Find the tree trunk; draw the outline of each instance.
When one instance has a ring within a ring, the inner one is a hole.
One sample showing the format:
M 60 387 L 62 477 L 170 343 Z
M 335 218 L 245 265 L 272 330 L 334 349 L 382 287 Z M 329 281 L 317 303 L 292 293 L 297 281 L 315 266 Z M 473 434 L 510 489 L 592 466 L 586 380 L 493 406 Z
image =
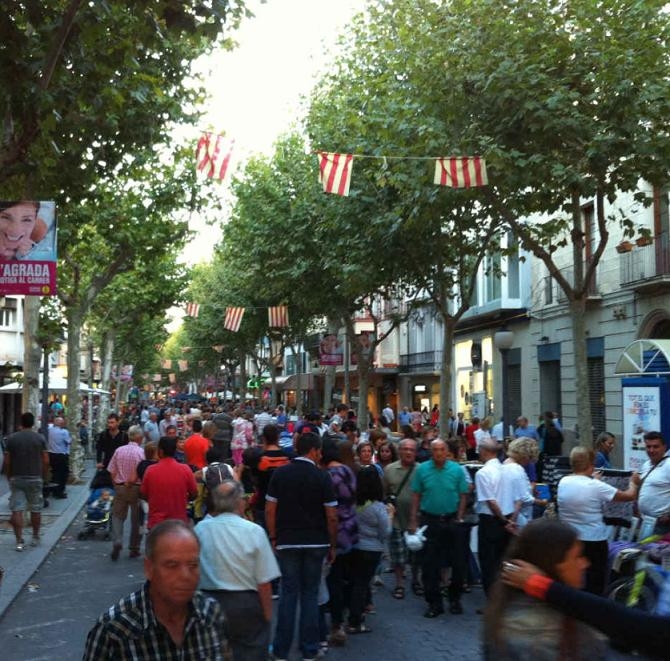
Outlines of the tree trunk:
M 112 331 L 105 335 L 103 342 L 103 350 L 101 370 L 101 389 L 107 393 L 111 393 L 111 374 L 114 345 L 114 335 Z M 111 394 L 105 394 L 100 396 L 100 403 L 97 422 L 97 432 L 103 431 L 106 426 L 107 417 L 111 409 Z
M 586 303 L 590 283 L 585 281 L 584 273 L 587 256 L 584 243 L 583 217 L 578 193 L 573 193 L 572 200 L 572 234 L 574 278 L 573 283 L 573 296 L 568 298 L 572 325 L 573 343 L 573 354 L 575 366 L 575 397 L 577 425 L 580 438 L 580 442 L 590 447 L 592 442 L 592 425 L 590 405 L 588 371 L 588 364 L 586 344 L 586 325 L 585 321 Z
M 23 368 L 24 376 L 22 402 L 22 412 L 30 411 L 38 418 L 40 413 L 39 406 L 40 397 L 39 386 L 39 372 L 42 356 L 42 350 L 36 339 L 39 326 L 40 298 L 36 296 L 24 296 L 24 357 Z M 48 370 L 48 363 L 45 368 Z
M 67 341 L 67 388 L 68 410 L 67 421 L 72 440 L 70 451 L 70 469 L 71 475 L 76 482 L 84 470 L 84 458 L 79 436 L 78 425 L 81 415 L 81 394 L 79 390 L 80 380 L 80 339 L 82 324 L 82 316 L 79 310 L 73 307 L 67 307 L 66 312 L 68 332 Z
M 246 398 L 247 379 L 246 360 L 246 356 L 244 352 L 240 350 L 240 383 L 238 384 L 239 390 L 240 406 L 242 407 L 244 405 Z
M 445 315 L 443 318 L 443 347 L 441 363 L 440 382 L 439 425 L 440 437 L 446 440 L 449 428 L 448 423 L 448 411 L 451 407 L 452 369 L 452 362 L 454 335 L 456 321 L 452 316 Z
M 570 309 L 572 325 L 574 366 L 575 372 L 575 398 L 578 430 L 580 444 L 590 448 L 593 440 L 588 369 L 587 346 L 585 317 L 586 301 L 585 294 L 583 297 L 570 301 Z
M 359 396 L 357 417 L 358 419 L 358 426 L 360 430 L 367 430 L 368 426 L 368 413 L 367 398 L 369 375 L 370 357 L 363 358 L 361 355 L 363 351 L 359 351 L 358 356 L 357 375 L 358 373 L 358 390 Z

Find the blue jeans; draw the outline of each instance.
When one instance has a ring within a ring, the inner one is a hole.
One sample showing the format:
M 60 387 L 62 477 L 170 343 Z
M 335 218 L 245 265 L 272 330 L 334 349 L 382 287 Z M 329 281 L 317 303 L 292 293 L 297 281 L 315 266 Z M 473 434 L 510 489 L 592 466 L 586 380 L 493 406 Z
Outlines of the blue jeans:
M 277 556 L 282 575 L 276 628 L 273 644 L 273 652 L 276 657 L 287 658 L 291 648 L 295 626 L 295 619 L 298 602 L 300 603 L 300 620 L 299 625 L 300 647 L 303 657 L 308 658 L 316 657 L 319 647 L 319 617 L 318 594 L 323 564 L 328 550 L 326 546 L 322 548 L 295 548 L 278 550 Z

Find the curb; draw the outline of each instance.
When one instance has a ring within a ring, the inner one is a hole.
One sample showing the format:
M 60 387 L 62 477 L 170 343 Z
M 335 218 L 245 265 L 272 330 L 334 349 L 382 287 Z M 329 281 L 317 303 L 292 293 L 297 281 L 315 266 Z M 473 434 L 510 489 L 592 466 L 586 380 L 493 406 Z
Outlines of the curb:
M 36 547 L 27 547 L 23 553 L 15 553 L 10 562 L 4 564 L 4 576 L 1 580 L 0 589 L 0 622 L 14 600 L 21 592 L 30 579 L 43 563 L 59 541 L 61 537 L 78 515 L 90 494 L 88 485 L 92 476 L 91 464 L 87 462 L 84 472 L 81 477 L 82 485 L 68 485 L 68 492 L 69 496 L 67 506 L 52 523 L 42 529 L 40 545 Z

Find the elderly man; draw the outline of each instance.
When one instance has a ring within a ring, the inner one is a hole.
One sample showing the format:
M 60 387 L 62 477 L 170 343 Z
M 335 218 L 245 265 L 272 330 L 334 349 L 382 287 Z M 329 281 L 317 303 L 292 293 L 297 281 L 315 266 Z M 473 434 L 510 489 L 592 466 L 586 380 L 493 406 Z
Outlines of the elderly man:
M 157 413 L 151 412 L 149 416 L 149 420 L 145 423 L 143 429 L 146 442 L 158 442 L 160 438 L 160 432 Z
M 10 495 L 11 524 L 14 530 L 16 541 L 16 551 L 24 551 L 23 531 L 25 510 L 29 506 L 31 514 L 32 539 L 31 546 L 37 546 L 40 538 L 41 512 L 43 504 L 43 478 L 48 474 L 49 460 L 44 437 L 33 431 L 34 415 L 30 412 L 26 412 L 21 415 L 20 429 L 6 439 L 4 468 L 9 479 Z
M 487 596 L 499 570 L 501 561 L 511 537 L 520 508 L 520 503 L 517 509 L 514 499 L 513 475 L 502 471 L 502 466 L 498 458 L 499 447 L 495 439 L 483 439 L 478 446 L 479 458 L 485 465 L 475 473 L 475 483 L 477 498 L 476 510 L 479 518 L 478 533 L 478 548 L 483 588 Z
M 404 533 L 409 527 L 412 508 L 412 492 L 410 486 L 410 481 L 416 466 L 416 453 L 417 445 L 416 440 L 407 438 L 401 441 L 399 445 L 399 453 L 400 459 L 388 465 L 384 472 L 384 483 L 386 495 L 394 498 L 395 511 L 393 526 L 389 543 L 390 561 L 394 571 L 396 586 L 392 594 L 394 598 L 401 599 L 405 597 L 404 577 L 406 564 L 411 561 L 412 577 L 412 588 L 416 594 L 424 594 L 418 580 L 418 566 L 415 556 L 410 554 L 404 539 Z
M 69 474 L 69 457 L 71 441 L 71 437 L 69 432 L 65 427 L 65 420 L 61 417 L 57 417 L 54 421 L 53 425 L 49 427 L 48 434 L 48 450 L 53 482 L 55 483 L 52 493 L 55 498 L 63 499 L 67 497 L 65 490 L 66 485 Z
M 195 591 L 200 577 L 199 562 L 199 543 L 194 533 L 182 521 L 168 520 L 156 526 L 147 537 L 144 565 L 144 570 L 147 581 L 141 589 L 120 601 L 101 616 L 88 634 L 83 661 L 133 661 L 155 659 L 180 661 L 223 660 L 223 615 L 218 602 Z
M 111 557 L 113 561 L 118 560 L 122 547 L 124 523 L 129 509 L 131 513 L 131 528 L 129 546 L 129 558 L 139 557 L 141 544 L 139 494 L 140 482 L 137 472 L 138 463 L 145 460 L 145 453 L 141 446 L 143 439 L 142 428 L 138 425 L 132 425 L 128 431 L 129 443 L 116 449 L 108 466 L 114 484 L 115 494 L 112 510 L 112 532 L 113 546 Z
M 640 474 L 642 480 L 638 500 L 638 508 L 641 515 L 653 517 L 656 519 L 654 534 L 664 535 L 670 532 L 670 455 L 663 437 L 659 432 L 651 431 L 644 435 L 645 446 L 648 459 L 643 465 Z
M 419 511 L 421 515 L 421 524 L 426 526 L 426 542 L 423 552 L 422 575 L 425 598 L 428 604 L 424 617 L 435 618 L 444 612 L 440 586 L 441 570 L 447 553 L 453 571 L 448 593 L 451 614 L 463 614 L 461 599 L 467 563 L 467 529 L 462 525 L 469 488 L 462 467 L 448 456 L 458 456 L 458 442 L 449 440 L 449 447 L 443 439 L 436 439 L 431 442 L 432 459 L 420 464 L 414 472 L 411 487 L 413 493 L 412 508 L 409 526 L 410 531 L 416 531 Z
M 243 518 L 245 504 L 243 486 L 235 480 L 225 480 L 214 489 L 212 494 L 215 516 L 208 516 L 194 529 L 201 546 L 200 560 L 201 564 L 200 588 L 204 593 L 217 599 L 224 612 L 227 637 L 234 659 L 249 661 L 267 661 L 272 613 L 272 598 L 271 581 L 280 576 L 279 568 L 264 530 L 258 525 Z

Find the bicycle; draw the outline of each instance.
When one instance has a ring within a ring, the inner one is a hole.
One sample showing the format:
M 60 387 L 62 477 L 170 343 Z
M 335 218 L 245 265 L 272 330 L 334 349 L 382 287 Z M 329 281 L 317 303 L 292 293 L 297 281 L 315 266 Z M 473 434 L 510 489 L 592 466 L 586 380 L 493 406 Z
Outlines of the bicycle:
M 630 608 L 635 608 L 648 613 L 653 613 L 657 611 L 658 601 L 669 573 L 657 564 L 649 560 L 649 552 L 643 548 L 627 548 L 618 553 L 613 564 L 613 570 L 620 574 L 624 564 L 633 562 L 633 570 L 631 574 L 620 578 L 612 582 L 608 587 L 606 597 Z

